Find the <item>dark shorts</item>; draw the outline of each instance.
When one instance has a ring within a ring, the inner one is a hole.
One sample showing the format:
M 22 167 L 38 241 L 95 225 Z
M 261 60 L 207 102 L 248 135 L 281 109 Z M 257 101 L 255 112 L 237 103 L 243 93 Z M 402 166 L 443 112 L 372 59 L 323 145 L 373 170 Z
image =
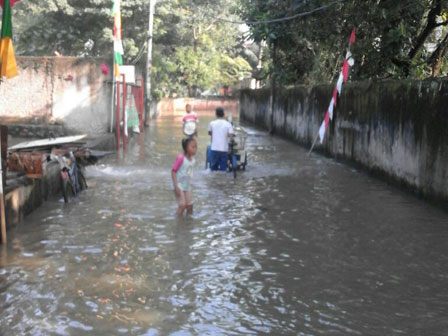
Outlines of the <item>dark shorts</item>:
M 211 154 L 211 161 L 210 159 L 211 165 L 211 170 L 214 171 L 220 170 L 221 171 L 226 171 L 227 169 L 227 158 L 228 152 L 214 151 L 212 149 Z

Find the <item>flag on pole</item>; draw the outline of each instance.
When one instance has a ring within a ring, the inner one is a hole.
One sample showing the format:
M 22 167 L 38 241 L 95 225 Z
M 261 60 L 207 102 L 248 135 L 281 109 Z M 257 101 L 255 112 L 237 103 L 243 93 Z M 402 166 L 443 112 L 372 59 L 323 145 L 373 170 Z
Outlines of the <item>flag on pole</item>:
M 1 31 L 0 50 L 0 77 L 4 77 L 11 78 L 18 75 L 17 68 L 12 39 L 12 29 L 11 6 L 17 0 L 1 0 L 1 4 L 3 8 L 2 23 Z
M 124 53 L 122 42 L 121 29 L 121 17 L 120 4 L 120 0 L 114 0 L 114 5 L 112 11 L 113 16 L 114 14 L 114 74 L 115 78 L 120 77 L 119 65 L 123 65 L 123 61 L 122 56 Z
M 332 98 L 330 102 L 330 104 L 328 109 L 330 120 L 334 119 L 333 118 L 334 107 L 335 103 L 334 102 L 334 98 Z
M 348 59 L 344 59 L 343 65 L 342 72 L 344 82 L 345 84 L 348 80 L 349 74 L 349 64 L 347 60 Z
M 337 83 L 337 89 L 339 94 L 341 94 L 342 90 L 342 85 L 344 81 L 344 77 L 342 73 L 340 73 Z
M 354 61 L 352 55 L 350 51 L 350 46 L 354 43 L 355 39 L 355 30 L 352 30 L 349 42 L 349 48 L 344 59 L 342 69 L 338 78 L 338 80 L 333 92 L 329 107 L 326 112 L 324 119 L 319 129 L 319 137 L 322 144 L 327 130 L 328 130 L 330 121 L 333 120 L 334 113 L 334 109 L 337 105 L 337 100 L 342 91 L 342 85 L 348 81 L 350 67 L 354 65 Z M 314 142 L 310 151 L 311 152 L 314 146 Z
M 354 43 L 356 38 L 355 35 L 355 29 L 353 29 L 351 33 L 349 44 L 350 47 L 353 43 Z
M 10 6 L 13 7 L 16 1 L 17 2 L 20 0 L 10 0 L 9 3 L 10 1 Z M 4 0 L 0 0 L 0 5 L 3 9 L 4 5 Z

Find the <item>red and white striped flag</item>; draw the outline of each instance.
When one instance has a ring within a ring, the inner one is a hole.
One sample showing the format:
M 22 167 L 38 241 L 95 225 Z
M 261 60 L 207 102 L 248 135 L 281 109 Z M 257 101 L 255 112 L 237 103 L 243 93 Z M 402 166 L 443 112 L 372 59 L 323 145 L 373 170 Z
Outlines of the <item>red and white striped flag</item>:
M 319 132 L 319 137 L 322 144 L 323 142 L 326 131 L 327 131 L 331 120 L 333 120 L 334 113 L 334 109 L 337 105 L 337 100 L 342 91 L 342 85 L 348 81 L 350 67 L 354 65 L 354 61 L 350 49 L 351 45 L 355 42 L 355 30 L 353 30 L 350 37 L 349 44 L 349 49 L 344 60 L 341 72 L 338 78 L 338 80 L 333 92 L 329 107 L 326 112 L 324 119 L 320 127 Z

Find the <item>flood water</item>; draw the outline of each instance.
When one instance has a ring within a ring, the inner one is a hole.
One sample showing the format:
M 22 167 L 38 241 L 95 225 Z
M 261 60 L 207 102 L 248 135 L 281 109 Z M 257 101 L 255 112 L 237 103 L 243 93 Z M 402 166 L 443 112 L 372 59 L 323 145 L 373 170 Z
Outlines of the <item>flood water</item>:
M 234 180 L 231 174 L 204 171 L 205 148 L 208 142 L 206 132 L 211 116 L 201 118 L 194 186 L 194 216 L 181 218 L 175 217 L 176 203 L 169 183 L 171 166 L 180 149 L 181 132 L 180 119 L 168 116 L 153 123 L 144 136 L 132 139 L 126 161 L 117 160 L 115 156 L 87 169 L 89 190 L 67 205 L 59 201 L 50 201 L 25 219 L 24 223 L 9 233 L 9 245 L 0 252 L 0 335 L 364 335 L 448 335 L 448 217 L 447 213 L 349 167 L 318 155 L 308 157 L 305 149 L 248 126 L 249 167 Z

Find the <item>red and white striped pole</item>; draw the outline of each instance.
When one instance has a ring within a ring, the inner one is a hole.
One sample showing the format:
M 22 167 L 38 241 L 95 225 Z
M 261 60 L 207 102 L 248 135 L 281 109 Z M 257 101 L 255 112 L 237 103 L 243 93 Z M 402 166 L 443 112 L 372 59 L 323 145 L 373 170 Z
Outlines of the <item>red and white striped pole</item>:
M 355 31 L 353 28 L 350 38 L 348 48 L 343 64 L 342 69 L 340 74 L 336 85 L 333 91 L 332 98 L 329 106 L 325 114 L 324 119 L 314 140 L 308 155 L 310 155 L 319 137 L 322 144 L 324 139 L 325 134 L 328 129 L 330 123 L 333 119 L 334 113 L 334 109 L 337 104 L 337 100 L 342 91 L 342 84 L 348 82 L 349 71 L 350 67 L 354 65 L 354 61 L 350 49 L 351 45 L 355 42 Z

